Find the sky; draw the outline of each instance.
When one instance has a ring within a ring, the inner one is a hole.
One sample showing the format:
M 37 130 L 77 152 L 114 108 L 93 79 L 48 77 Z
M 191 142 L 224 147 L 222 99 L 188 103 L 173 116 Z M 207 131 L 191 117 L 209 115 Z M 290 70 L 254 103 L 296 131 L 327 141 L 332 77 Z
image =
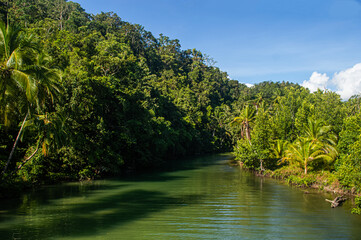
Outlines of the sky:
M 216 62 L 215 66 L 228 73 L 229 77 L 242 83 L 255 84 L 264 81 L 272 81 L 276 82 L 287 81 L 301 84 L 313 91 L 320 89 L 327 89 L 338 92 L 343 99 L 347 99 L 353 95 L 361 93 L 361 0 L 100 0 L 75 0 L 89 13 L 96 14 L 102 12 L 114 12 L 125 21 L 141 25 L 156 37 L 162 34 L 173 39 L 179 39 L 183 49 L 196 49 L 213 58 Z

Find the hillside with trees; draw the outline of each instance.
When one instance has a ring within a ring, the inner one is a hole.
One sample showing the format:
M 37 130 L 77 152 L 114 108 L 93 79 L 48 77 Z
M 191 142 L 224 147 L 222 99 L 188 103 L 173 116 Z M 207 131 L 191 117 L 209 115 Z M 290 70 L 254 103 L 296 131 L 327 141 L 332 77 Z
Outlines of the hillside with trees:
M 232 146 L 231 138 L 226 129 L 226 114 L 230 114 L 232 104 L 247 90 L 246 86 L 228 79 L 227 74 L 211 64 L 212 60 L 195 49 L 182 50 L 179 42 L 162 35 L 155 37 L 141 26 L 124 21 L 114 13 L 88 14 L 77 3 L 62 1 L 2 1 L 1 16 L 4 23 L 1 27 L 2 44 L 1 119 L 1 164 L 3 176 L 18 177 L 27 182 L 42 182 L 93 178 L 118 175 L 125 171 L 155 167 L 183 156 L 216 152 L 230 151 Z
M 297 84 L 286 82 L 263 82 L 250 87 L 230 79 L 227 74 L 214 65 L 214 61 L 196 49 L 182 49 L 180 42 L 164 35 L 154 36 L 140 25 L 127 22 L 112 12 L 93 15 L 86 13 L 78 3 L 65 1 L 33 0 L 29 1 L 19 0 L 8 1 L 0 0 L 0 56 L 1 60 L 0 73 L 0 161 L 2 185 L 5 189 L 15 183 L 26 184 L 37 184 L 121 175 L 125 172 L 158 167 L 185 156 L 233 151 L 235 158 L 245 167 L 285 178 L 290 182 L 312 184 L 313 179 L 321 176 L 326 185 L 335 184 L 356 194 L 361 192 L 361 143 L 360 96 L 354 96 L 345 102 L 334 92 L 320 90 L 313 93 Z

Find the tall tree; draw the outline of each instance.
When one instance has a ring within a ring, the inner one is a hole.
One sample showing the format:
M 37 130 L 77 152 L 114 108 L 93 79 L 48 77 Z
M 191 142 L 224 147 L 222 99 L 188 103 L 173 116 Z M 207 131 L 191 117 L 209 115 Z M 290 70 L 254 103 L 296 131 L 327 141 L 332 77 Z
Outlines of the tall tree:
M 4 174 L 11 160 L 16 147 L 25 122 L 29 116 L 31 107 L 35 105 L 36 85 L 35 80 L 29 72 L 27 67 L 33 63 L 35 51 L 35 46 L 32 38 L 25 35 L 20 27 L 12 25 L 6 25 L 2 22 L 0 22 L 0 112 L 5 124 L 11 124 L 8 120 L 8 113 L 13 109 L 9 109 L 9 103 L 14 107 L 16 106 L 25 117 L 22 124 L 6 164 L 3 171 Z M 18 99 L 17 106 L 8 100 Z
M 248 105 L 246 105 L 242 111 L 240 116 L 233 119 L 232 123 L 239 123 L 241 126 L 241 137 L 244 138 L 244 136 L 246 137 L 250 144 L 251 144 L 251 125 L 255 119 L 255 110 L 251 107 Z
M 32 38 L 23 33 L 21 28 L 17 26 L 0 23 L 0 87 L 1 115 L 7 124 L 8 121 L 8 112 L 15 109 L 10 109 L 9 105 L 13 106 L 18 113 L 25 115 L 11 151 L 2 173 L 5 173 L 11 161 L 26 122 L 35 110 L 45 106 L 46 96 L 50 96 L 52 101 L 59 90 L 57 86 L 58 76 L 55 72 L 45 66 L 44 56 L 38 53 L 38 46 Z M 13 102 L 14 99 L 18 101 Z
M 6 25 L 2 22 L 0 22 L 0 104 L 1 102 L 0 108 L 1 116 L 3 120 L 7 119 L 7 113 L 6 109 L 8 98 L 16 96 L 16 98 L 22 98 L 26 99 L 25 113 L 35 102 L 36 88 L 36 83 L 28 68 L 34 62 L 35 50 L 35 46 L 33 39 L 25 35 L 20 27 L 13 25 Z

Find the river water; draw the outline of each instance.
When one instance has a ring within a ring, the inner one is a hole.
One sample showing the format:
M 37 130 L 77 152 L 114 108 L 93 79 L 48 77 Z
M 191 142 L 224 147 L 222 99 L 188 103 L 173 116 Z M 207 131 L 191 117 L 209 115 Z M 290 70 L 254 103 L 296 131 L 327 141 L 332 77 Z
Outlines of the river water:
M 166 171 L 148 173 L 122 179 L 72 183 L 45 187 L 25 194 L 20 198 L 0 202 L 0 239 L 65 239 L 69 240 L 90 239 L 102 240 L 135 239 L 257 239 L 361 239 L 361 216 L 350 214 L 351 203 L 346 202 L 341 208 L 331 209 L 325 198 L 333 199 L 333 195 L 314 193 L 305 194 L 304 190 L 291 187 L 272 179 L 258 177 L 227 164 L 228 155 L 215 155 L 180 162 Z

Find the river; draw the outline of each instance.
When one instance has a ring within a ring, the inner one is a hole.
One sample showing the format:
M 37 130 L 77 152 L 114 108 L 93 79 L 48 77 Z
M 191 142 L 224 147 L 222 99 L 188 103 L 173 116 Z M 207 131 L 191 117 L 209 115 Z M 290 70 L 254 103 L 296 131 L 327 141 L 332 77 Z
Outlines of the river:
M 228 155 L 215 155 L 183 161 L 175 164 L 166 171 L 153 172 L 120 179 L 103 180 L 48 186 L 23 194 L 20 198 L 0 201 L 0 239 L 32 239 L 62 239 L 71 240 L 88 239 L 103 240 L 158 239 L 309 239 L 361 239 L 361 216 L 350 214 L 351 202 L 347 202 L 341 207 L 332 210 L 324 198 L 334 198 L 331 194 L 310 193 L 305 195 L 304 190 L 291 187 L 272 179 L 258 177 L 227 164 Z

